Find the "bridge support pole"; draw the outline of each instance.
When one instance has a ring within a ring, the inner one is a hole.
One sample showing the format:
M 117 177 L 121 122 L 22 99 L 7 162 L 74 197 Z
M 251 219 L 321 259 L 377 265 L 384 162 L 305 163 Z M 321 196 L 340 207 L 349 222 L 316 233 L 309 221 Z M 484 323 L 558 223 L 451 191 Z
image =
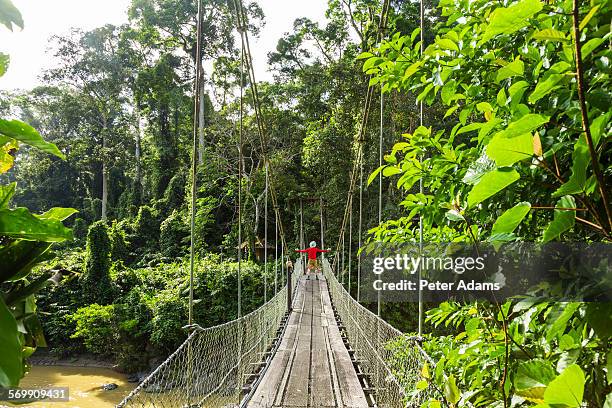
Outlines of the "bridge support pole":
M 286 268 L 287 272 L 287 314 L 289 314 L 292 310 L 292 281 L 291 283 L 292 268 Z

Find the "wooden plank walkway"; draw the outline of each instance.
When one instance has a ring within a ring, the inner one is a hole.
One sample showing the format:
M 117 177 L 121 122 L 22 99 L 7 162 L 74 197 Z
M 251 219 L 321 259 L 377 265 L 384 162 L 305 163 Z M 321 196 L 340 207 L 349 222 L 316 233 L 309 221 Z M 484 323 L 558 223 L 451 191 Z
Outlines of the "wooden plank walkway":
M 294 308 L 280 345 L 267 371 L 248 405 L 255 408 L 286 407 L 349 407 L 356 408 L 369 407 L 366 398 L 341 337 L 333 312 L 326 282 L 322 274 L 303 276 L 299 281 Z

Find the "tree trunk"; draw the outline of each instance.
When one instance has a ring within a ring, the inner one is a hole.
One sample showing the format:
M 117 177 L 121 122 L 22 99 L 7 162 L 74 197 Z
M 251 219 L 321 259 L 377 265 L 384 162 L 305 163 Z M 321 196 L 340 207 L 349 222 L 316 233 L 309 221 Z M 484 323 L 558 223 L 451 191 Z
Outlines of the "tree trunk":
M 101 219 L 106 222 L 107 218 L 107 213 L 108 191 L 108 170 L 106 161 L 107 157 L 107 151 L 106 153 L 107 145 L 107 139 L 106 135 L 107 129 L 107 121 L 105 117 L 103 119 L 103 126 L 102 137 L 103 151 L 101 156 L 102 158 L 102 196 L 101 215 Z
M 140 111 L 137 111 L 137 128 L 135 146 L 136 171 L 136 176 L 137 188 L 140 189 L 142 188 L 142 178 L 141 155 L 141 146 L 142 134 L 144 131 L 144 121 L 141 116 Z

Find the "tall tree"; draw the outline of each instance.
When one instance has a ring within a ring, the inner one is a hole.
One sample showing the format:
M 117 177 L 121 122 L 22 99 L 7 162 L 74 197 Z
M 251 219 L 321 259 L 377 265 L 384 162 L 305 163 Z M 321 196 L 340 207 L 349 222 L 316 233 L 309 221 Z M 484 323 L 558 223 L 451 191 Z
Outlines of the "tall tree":
M 108 25 L 88 32 L 75 30 L 68 36 L 55 38 L 56 46 L 55 56 L 61 62 L 60 66 L 49 71 L 46 76 L 48 80 L 67 85 L 79 91 L 85 98 L 91 111 L 95 113 L 97 129 L 93 137 L 100 140 L 101 147 L 98 151 L 101 164 L 102 191 L 101 196 L 101 219 L 106 221 L 108 209 L 109 179 L 109 168 L 112 164 L 113 158 L 112 148 L 124 141 L 117 140 L 115 131 L 121 124 L 125 117 L 125 103 L 128 98 L 126 85 L 130 72 L 126 63 L 129 53 L 122 52 L 120 28 Z

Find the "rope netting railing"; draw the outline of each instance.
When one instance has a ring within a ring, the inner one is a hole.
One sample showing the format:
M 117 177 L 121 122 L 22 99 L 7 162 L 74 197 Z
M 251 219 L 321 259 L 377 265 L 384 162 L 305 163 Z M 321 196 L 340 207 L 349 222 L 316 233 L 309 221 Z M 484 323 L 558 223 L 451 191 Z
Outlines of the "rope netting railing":
M 363 373 L 367 375 L 369 386 L 374 393 L 375 402 L 378 407 L 420 407 L 422 403 L 437 395 L 438 391 L 431 386 L 413 395 L 405 390 L 414 390 L 418 381 L 422 379 L 421 371 L 426 362 L 432 370 L 434 363 L 420 346 L 416 337 L 409 337 L 386 322 L 355 300 L 346 290 L 333 273 L 328 261 L 326 259 L 323 263 L 323 271 L 327 281 L 333 305 L 341 321 L 345 334 Z M 401 351 L 401 359 L 394 355 L 398 350 L 392 344 L 400 338 L 405 346 Z M 395 375 L 393 371 L 401 373 L 401 380 Z
M 272 345 L 279 336 L 279 329 L 287 312 L 287 285 L 271 299 L 254 311 L 238 319 L 214 327 L 204 328 L 194 325 L 191 333 L 179 348 L 173 353 L 116 407 L 119 408 L 162 408 L 235 407 L 240 406 L 243 396 L 243 386 L 253 380 L 254 375 L 273 354 L 269 352 Z M 303 273 L 299 262 L 291 276 L 291 287 L 295 289 L 299 276 Z

